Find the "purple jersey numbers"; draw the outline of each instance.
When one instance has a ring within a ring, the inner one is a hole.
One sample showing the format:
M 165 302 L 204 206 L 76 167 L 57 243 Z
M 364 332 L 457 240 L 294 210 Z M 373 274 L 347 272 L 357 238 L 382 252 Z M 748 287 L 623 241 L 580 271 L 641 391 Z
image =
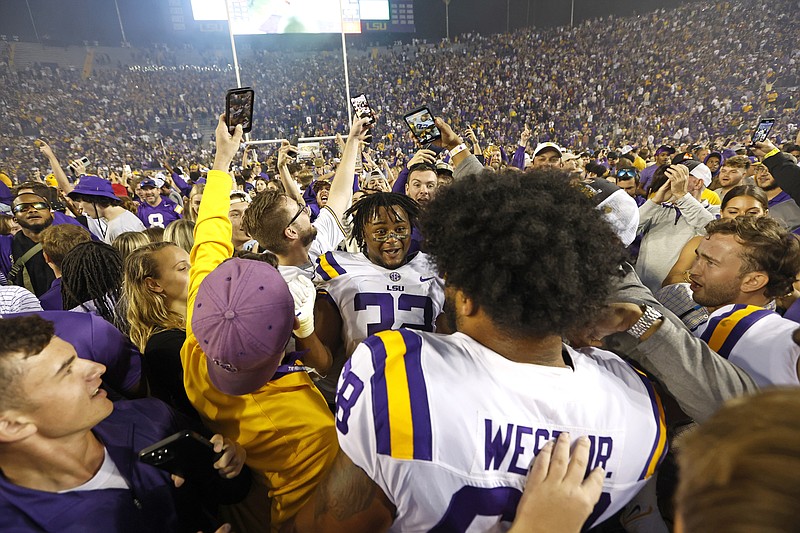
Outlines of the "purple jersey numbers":
M 350 412 L 360 396 L 364 388 L 363 381 L 351 371 L 351 362 L 349 359 L 343 368 L 342 379 L 336 398 L 336 427 L 341 433 L 346 435 L 349 431 L 348 421 L 350 416 Z
M 395 299 L 393 295 L 388 293 L 357 293 L 354 298 L 354 311 L 363 311 L 370 307 L 379 307 L 379 322 L 367 323 L 367 335 L 371 336 L 377 333 L 391 329 L 394 325 L 395 319 Z M 421 317 L 422 323 L 404 323 L 399 327 L 433 332 L 433 313 L 434 305 L 432 299 L 426 296 L 407 294 L 401 294 L 397 300 L 397 311 L 412 311 L 416 309 L 422 310 Z

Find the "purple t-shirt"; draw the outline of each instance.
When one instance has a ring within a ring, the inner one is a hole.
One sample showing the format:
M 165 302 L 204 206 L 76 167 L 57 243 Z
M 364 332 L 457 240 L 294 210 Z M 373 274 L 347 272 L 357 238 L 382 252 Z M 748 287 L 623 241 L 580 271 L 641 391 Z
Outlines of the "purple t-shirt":
M 161 196 L 161 202 L 156 206 L 152 206 L 148 203 L 144 202 L 139 205 L 137 215 L 146 228 L 159 227 L 165 227 L 176 220 L 182 218 L 180 213 L 181 209 L 176 203 L 166 197 Z
M 40 296 L 39 299 L 43 310 L 47 311 L 54 310 L 63 310 L 63 302 L 61 292 L 61 278 L 56 278 L 52 283 L 49 290 Z

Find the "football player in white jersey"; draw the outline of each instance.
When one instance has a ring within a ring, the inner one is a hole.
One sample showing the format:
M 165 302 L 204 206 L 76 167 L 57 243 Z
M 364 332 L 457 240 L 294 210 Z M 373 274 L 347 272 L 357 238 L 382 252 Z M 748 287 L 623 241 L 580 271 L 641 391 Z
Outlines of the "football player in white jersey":
M 505 172 L 466 176 L 439 192 L 421 217 L 420 225 L 430 254 L 446 284 L 446 314 L 459 332 L 449 335 L 403 329 L 382 332 L 363 341 L 346 364 L 338 387 L 336 421 L 341 451 L 328 475 L 294 523 L 295 531 L 491 531 L 507 529 L 514 517 L 532 458 L 551 440 L 564 433 L 590 447 L 587 472 L 602 467 L 603 491 L 586 525 L 598 524 L 616 512 L 640 490 L 666 453 L 667 438 L 662 405 L 649 380 L 616 355 L 597 348 L 571 349 L 561 341 L 566 334 L 588 328 L 608 300 L 625 254 L 622 244 L 590 199 L 571 185 L 565 172 L 547 169 L 524 174 Z M 647 313 L 628 331 L 651 327 Z
M 407 196 L 395 193 L 380 192 L 364 197 L 346 212 L 353 220 L 353 235 L 362 252 L 355 254 L 344 252 L 330 252 L 319 257 L 317 277 L 325 281 L 319 286 L 326 296 L 318 297 L 315 320 L 317 333 L 324 344 L 329 347 L 333 355 L 334 364 L 327 377 L 316 383 L 329 402 L 333 404 L 338 380 L 341 369 L 358 344 L 370 335 L 401 327 L 429 332 L 434 331 L 444 303 L 444 284 L 426 255 L 421 252 L 409 253 L 412 228 L 420 211 L 419 203 Z
M 698 244 L 695 261 L 688 273 L 694 301 L 708 308 L 711 313 L 706 323 L 695 329 L 695 334 L 708 343 L 711 348 L 747 372 L 759 386 L 782 385 L 800 385 L 800 348 L 792 341 L 792 333 L 798 325 L 765 308 L 771 300 L 792 292 L 792 285 L 800 270 L 800 241 L 776 220 L 766 217 L 759 218 L 747 216 L 713 221 L 706 226 L 706 237 Z

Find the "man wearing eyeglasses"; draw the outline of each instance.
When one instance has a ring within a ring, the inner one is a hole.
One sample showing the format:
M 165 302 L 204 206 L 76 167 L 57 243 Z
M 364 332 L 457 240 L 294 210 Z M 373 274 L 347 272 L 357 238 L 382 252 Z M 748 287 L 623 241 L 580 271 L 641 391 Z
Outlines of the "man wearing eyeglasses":
M 43 197 L 31 192 L 24 192 L 17 195 L 12 202 L 12 212 L 17 223 L 21 226 L 21 230 L 14 236 L 12 243 L 12 256 L 14 264 L 9 275 L 9 280 L 12 284 L 24 286 L 38 297 L 47 291 L 55 278 L 52 270 L 47 264 L 44 259 L 40 244 L 40 235 L 43 230 L 53 224 L 53 215 L 50 203 Z
M 414 199 L 400 193 L 374 193 L 361 200 L 345 213 L 353 218 L 353 235 L 362 253 L 330 252 L 320 257 L 316 273 L 324 282 L 320 287 L 326 296 L 317 299 L 315 311 L 316 333 L 333 354 L 333 364 L 326 378 L 316 384 L 330 405 L 334 404 L 336 386 L 343 367 L 358 344 L 371 335 L 391 329 L 406 328 L 424 331 L 436 331 L 444 303 L 444 284 L 425 254 L 411 251 L 411 234 L 421 207 Z
M 258 242 L 261 249 L 270 251 L 278 257 L 279 270 L 286 280 L 302 275 L 313 280 L 317 257 L 336 248 L 345 237 L 341 220 L 351 201 L 356 160 L 359 153 L 359 144 L 369 132 L 368 119 L 356 119 L 348 136 L 339 166 L 330 188 L 327 201 L 313 225 L 310 219 L 310 211 L 306 204 L 297 201 L 303 198 L 298 189 L 294 194 L 286 194 L 275 191 L 266 191 L 255 198 L 243 214 L 243 229 Z M 294 186 L 289 181 L 283 181 L 286 186 Z

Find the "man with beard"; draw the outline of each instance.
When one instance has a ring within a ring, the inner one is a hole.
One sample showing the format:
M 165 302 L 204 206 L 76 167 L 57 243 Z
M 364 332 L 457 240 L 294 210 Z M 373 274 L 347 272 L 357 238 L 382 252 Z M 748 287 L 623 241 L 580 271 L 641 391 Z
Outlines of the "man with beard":
M 447 284 L 448 312 L 458 332 L 446 336 L 404 328 L 375 334 L 359 345 L 343 370 L 336 401 L 340 454 L 312 498 L 296 517 L 293 531 L 483 531 L 507 529 L 516 512 L 531 460 L 554 440 L 592 449 L 592 456 L 580 469 L 603 481 L 603 494 L 585 526 L 590 527 L 613 515 L 633 497 L 652 475 L 665 452 L 666 436 L 660 401 L 650 382 L 612 352 L 591 348 L 576 350 L 562 343 L 565 336 L 592 323 L 610 297 L 625 251 L 590 199 L 570 184 L 566 176 L 548 169 L 525 174 L 511 172 L 468 175 L 443 188 L 422 215 L 421 224 L 432 259 Z M 391 213 L 385 222 L 379 210 L 368 218 L 366 239 L 385 238 L 387 244 L 409 230 Z M 637 336 L 657 320 L 652 313 L 627 331 Z M 393 250 L 380 249 L 382 262 L 394 264 Z
M 137 215 L 146 228 L 159 227 L 165 228 L 172 222 L 181 218 L 182 208 L 169 198 L 162 196 L 160 186 L 164 183 L 157 183 L 153 178 L 147 178 L 141 181 L 140 186 L 144 202 L 139 205 Z
M 278 257 L 279 270 L 285 279 L 293 279 L 299 274 L 313 280 L 315 267 L 319 256 L 336 248 L 345 237 L 341 220 L 351 201 L 356 160 L 359 152 L 359 144 L 369 132 L 369 119 L 356 119 L 349 133 L 343 154 L 331 186 L 326 205 L 320 209 L 320 213 L 315 222 L 311 224 L 309 208 L 287 194 L 276 191 L 267 191 L 254 199 L 243 215 L 243 230 L 257 241 L 261 249 L 270 251 Z
M 744 181 L 750 167 L 750 161 L 747 157 L 738 155 L 729 158 L 725 161 L 719 172 L 719 182 L 720 188 L 713 191 L 719 195 L 720 199 L 724 198 L 725 194 L 734 187 L 741 184 L 753 184 L 752 181 L 748 182 Z
M 792 291 L 792 285 L 800 269 L 800 241 L 777 221 L 768 217 L 747 217 L 720 219 L 708 224 L 705 229 L 707 236 L 698 244 L 696 260 L 689 271 L 690 287 L 694 301 L 708 308 L 711 313 L 706 323 L 696 329 L 695 334 L 708 343 L 711 348 L 747 372 L 759 386 L 782 385 L 800 385 L 798 364 L 800 360 L 800 347 L 792 341 L 792 333 L 798 325 L 765 308 L 770 301 Z
M 12 250 L 13 266 L 8 278 L 11 283 L 25 287 L 39 297 L 47 291 L 55 278 L 53 271 L 47 264 L 44 258 L 40 241 L 40 235 L 43 230 L 53 224 L 53 214 L 51 206 L 47 199 L 32 192 L 23 192 L 12 201 L 12 210 L 16 222 L 21 226 L 21 230 L 17 232 L 12 241 Z

